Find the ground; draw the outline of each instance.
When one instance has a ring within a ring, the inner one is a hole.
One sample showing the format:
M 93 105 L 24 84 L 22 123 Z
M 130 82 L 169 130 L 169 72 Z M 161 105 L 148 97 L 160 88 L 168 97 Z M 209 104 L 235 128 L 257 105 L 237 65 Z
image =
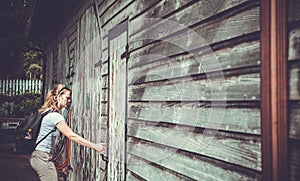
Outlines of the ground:
M 29 155 L 24 155 L 18 154 L 13 151 L 13 143 L 12 138 L 13 136 L 9 133 L 5 132 L 5 135 L 3 135 L 3 131 L 0 130 L 1 132 L 0 137 L 1 135 L 0 150 L 0 171 L 1 169 L 0 177 L 0 181 L 35 181 L 39 180 L 36 174 L 29 164 Z
M 0 167 L 1 171 L 0 178 L 1 181 L 32 181 L 39 180 L 37 176 L 34 171 L 29 164 L 28 157 L 28 156 L 13 154 L 15 153 L 3 153 L 1 149 L 0 158 Z

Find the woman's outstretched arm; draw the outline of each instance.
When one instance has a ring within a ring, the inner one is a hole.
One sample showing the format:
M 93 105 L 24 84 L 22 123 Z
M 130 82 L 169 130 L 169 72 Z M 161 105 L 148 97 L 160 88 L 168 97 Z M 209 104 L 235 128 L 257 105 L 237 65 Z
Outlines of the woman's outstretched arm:
M 96 144 L 89 141 L 85 139 L 79 135 L 74 133 L 70 127 L 64 122 L 66 121 L 60 121 L 56 126 L 59 131 L 60 131 L 71 140 L 83 146 L 88 147 L 94 149 L 99 152 L 104 153 L 105 149 L 105 146 L 101 144 Z

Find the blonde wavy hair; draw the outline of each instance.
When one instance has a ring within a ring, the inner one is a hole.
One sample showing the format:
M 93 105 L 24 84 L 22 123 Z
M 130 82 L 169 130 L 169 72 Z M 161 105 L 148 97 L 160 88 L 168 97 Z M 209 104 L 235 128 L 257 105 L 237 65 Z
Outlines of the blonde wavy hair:
M 63 92 L 67 91 L 66 90 L 71 92 L 72 93 L 70 89 L 63 84 L 57 84 L 54 88 L 47 92 L 46 99 L 44 103 L 40 109 L 37 111 L 42 112 L 46 111 L 45 110 L 50 108 L 53 111 L 59 111 L 59 108 L 57 106 L 57 96 L 58 96 L 65 93 Z

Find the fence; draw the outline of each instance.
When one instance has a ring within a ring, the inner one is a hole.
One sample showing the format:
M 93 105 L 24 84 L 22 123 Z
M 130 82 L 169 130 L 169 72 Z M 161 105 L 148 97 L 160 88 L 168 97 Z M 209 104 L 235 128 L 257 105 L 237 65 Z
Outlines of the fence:
M 41 94 L 42 92 L 42 84 L 43 84 L 41 80 L 0 80 L 0 95 L 5 95 L 10 96 L 15 95 L 19 95 L 27 93 L 34 93 Z

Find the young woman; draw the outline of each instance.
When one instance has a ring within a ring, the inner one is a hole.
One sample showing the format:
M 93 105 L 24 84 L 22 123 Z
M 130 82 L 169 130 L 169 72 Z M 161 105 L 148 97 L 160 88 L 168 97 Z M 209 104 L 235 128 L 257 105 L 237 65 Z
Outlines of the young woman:
M 37 138 L 37 142 L 47 135 L 52 130 L 56 127 L 57 129 L 39 143 L 32 154 L 30 158 L 30 163 L 32 167 L 37 173 L 39 176 L 40 180 L 44 181 L 45 180 L 54 181 L 58 180 L 58 177 L 54 163 L 50 160 L 52 159 L 51 152 L 53 148 L 53 141 L 56 137 L 60 135 L 59 131 L 60 132 L 71 140 L 83 146 L 89 147 L 101 153 L 105 151 L 104 145 L 100 144 L 96 144 L 88 141 L 73 132 L 71 128 L 67 124 L 63 115 L 60 114 L 60 111 L 71 103 L 71 90 L 62 84 L 58 84 L 51 90 L 47 93 L 45 102 L 39 110 L 42 113 L 50 110 L 50 112 L 44 116 L 42 122 L 39 134 Z

